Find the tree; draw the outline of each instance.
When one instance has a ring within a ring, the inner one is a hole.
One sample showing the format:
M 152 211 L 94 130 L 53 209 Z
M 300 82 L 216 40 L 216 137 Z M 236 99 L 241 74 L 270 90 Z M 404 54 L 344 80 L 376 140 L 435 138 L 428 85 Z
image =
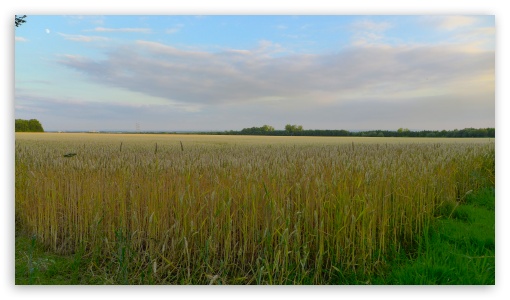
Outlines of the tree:
M 274 127 L 273 127 L 269 125 L 263 125 L 261 128 L 262 131 L 267 132 L 271 132 L 275 130 Z
M 410 132 L 410 130 L 406 128 L 400 128 L 396 131 L 399 133 L 406 133 Z
M 397 130 L 398 136 L 409 136 L 410 132 L 410 130 L 406 128 L 400 128 Z
M 41 124 L 38 120 L 34 119 L 27 120 L 19 119 L 15 119 L 15 132 L 44 132 L 44 130 Z
M 41 124 L 38 120 L 34 119 L 30 119 L 28 122 L 28 126 L 30 131 L 33 132 L 44 132 L 43 128 Z
M 273 127 L 269 125 L 263 125 L 262 127 L 258 127 L 244 128 L 241 130 L 241 134 L 258 135 L 266 135 L 271 132 L 274 132 L 274 127 Z
M 27 21 L 25 19 L 26 17 L 26 15 L 20 16 L 15 15 L 15 27 L 18 27 Z
M 489 137 L 495 137 L 495 128 L 487 128 L 488 136 Z
M 303 127 L 300 125 L 292 125 L 288 124 L 285 126 L 285 130 L 291 133 L 297 132 L 299 131 L 303 131 Z
M 27 132 L 28 130 L 28 122 L 25 120 L 20 119 L 16 119 L 15 122 L 15 132 Z

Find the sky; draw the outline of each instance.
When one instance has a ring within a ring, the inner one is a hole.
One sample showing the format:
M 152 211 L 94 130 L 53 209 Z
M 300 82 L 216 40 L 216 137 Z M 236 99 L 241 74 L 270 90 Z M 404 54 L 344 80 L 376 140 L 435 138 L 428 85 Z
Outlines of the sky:
M 234 130 L 267 124 L 282 130 L 286 124 L 300 124 L 306 129 L 395 130 L 402 127 L 414 130 L 432 130 L 495 127 L 495 15 L 28 15 L 26 23 L 15 30 L 14 102 L 15 118 L 39 120 L 47 131 L 93 130 L 192 131 Z

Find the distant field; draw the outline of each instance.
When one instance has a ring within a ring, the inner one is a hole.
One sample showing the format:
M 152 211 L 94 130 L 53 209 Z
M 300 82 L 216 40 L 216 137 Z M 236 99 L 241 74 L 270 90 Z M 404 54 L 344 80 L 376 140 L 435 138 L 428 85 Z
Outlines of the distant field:
M 384 137 L 303 137 L 298 136 L 294 137 L 290 136 L 246 136 L 238 135 L 234 136 L 224 135 L 203 135 L 181 134 L 112 134 L 90 133 L 16 133 L 16 140 L 35 139 L 43 141 L 55 141 L 64 140 L 68 141 L 117 142 L 158 142 L 179 143 L 179 141 L 203 144 L 222 144 L 226 143 L 239 144 L 294 144 L 298 145 L 307 144 L 332 145 L 356 143 L 379 143 L 383 144 L 390 143 L 461 143 L 465 144 L 494 142 L 495 138 L 410 138 L 404 137 L 400 138 Z
M 348 274 L 379 274 L 385 270 L 389 261 L 403 253 L 412 253 L 437 217 L 462 203 L 471 192 L 494 184 L 495 139 L 306 137 L 237 136 L 133 134 L 16 133 L 16 231 L 29 236 L 52 252 L 66 255 L 79 253 L 87 260 L 83 271 L 101 277 L 102 283 L 210 284 L 335 284 L 348 282 Z M 67 153 L 77 153 L 72 157 L 63 157 Z

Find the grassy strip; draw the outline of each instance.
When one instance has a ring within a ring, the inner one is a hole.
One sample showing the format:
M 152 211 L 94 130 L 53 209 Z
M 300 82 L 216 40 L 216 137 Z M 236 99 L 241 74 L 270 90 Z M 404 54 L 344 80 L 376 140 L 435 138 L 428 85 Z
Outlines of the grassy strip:
M 54 254 L 46 251 L 40 244 L 36 242 L 36 239 L 23 234 L 16 234 L 15 243 L 15 283 L 18 285 L 29 285 L 33 284 L 40 285 L 73 285 L 84 284 L 103 283 L 101 282 L 94 282 L 93 278 L 83 271 L 87 269 L 88 262 L 82 259 L 81 255 L 77 253 L 71 256 L 66 256 Z
M 452 208 L 445 208 L 437 221 L 431 227 L 428 233 L 424 237 L 414 258 L 403 257 L 392 263 L 388 273 L 373 279 L 370 283 L 377 284 L 428 285 L 495 285 L 495 193 L 494 188 L 485 188 L 467 196 L 464 203 Z
M 461 205 L 454 207 L 444 207 L 439 213 L 439 217 L 422 239 L 416 252 L 409 254 L 402 253 L 401 257 L 389 262 L 384 272 L 371 276 L 363 274 L 344 274 L 330 278 L 332 281 L 323 284 L 354 284 L 433 285 L 439 284 L 462 285 L 495 285 L 495 192 L 493 188 L 486 188 L 468 195 Z M 16 233 L 16 247 L 15 282 L 20 285 L 33 284 L 67 285 L 72 284 L 127 284 L 127 275 L 121 265 L 104 266 L 108 269 L 98 273 L 94 266 L 94 259 L 85 257 L 79 252 L 69 256 L 56 255 L 48 252 L 32 238 L 22 233 Z M 145 278 L 136 281 L 140 284 L 152 284 L 149 272 L 141 272 L 149 275 Z M 314 281 L 302 279 L 302 284 L 309 284 Z

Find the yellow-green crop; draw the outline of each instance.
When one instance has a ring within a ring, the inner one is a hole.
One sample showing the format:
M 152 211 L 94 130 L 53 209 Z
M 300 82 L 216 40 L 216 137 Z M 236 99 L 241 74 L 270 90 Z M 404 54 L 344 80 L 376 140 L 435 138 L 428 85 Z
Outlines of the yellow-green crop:
M 342 276 L 345 272 L 363 272 L 369 274 L 384 267 L 385 259 L 399 251 L 411 248 L 441 207 L 462 201 L 466 193 L 488 183 L 494 184 L 494 140 L 478 139 L 428 139 L 265 137 L 167 135 L 36 134 L 17 134 L 16 138 L 15 165 L 16 226 L 34 235 L 51 250 L 60 253 L 72 253 L 79 250 L 94 258 L 90 270 L 94 272 L 109 267 L 125 275 L 128 282 L 137 283 L 133 278 L 150 275 L 156 283 L 189 284 L 223 283 L 228 284 L 320 284 Z M 77 153 L 71 157 L 64 157 L 68 153 Z

